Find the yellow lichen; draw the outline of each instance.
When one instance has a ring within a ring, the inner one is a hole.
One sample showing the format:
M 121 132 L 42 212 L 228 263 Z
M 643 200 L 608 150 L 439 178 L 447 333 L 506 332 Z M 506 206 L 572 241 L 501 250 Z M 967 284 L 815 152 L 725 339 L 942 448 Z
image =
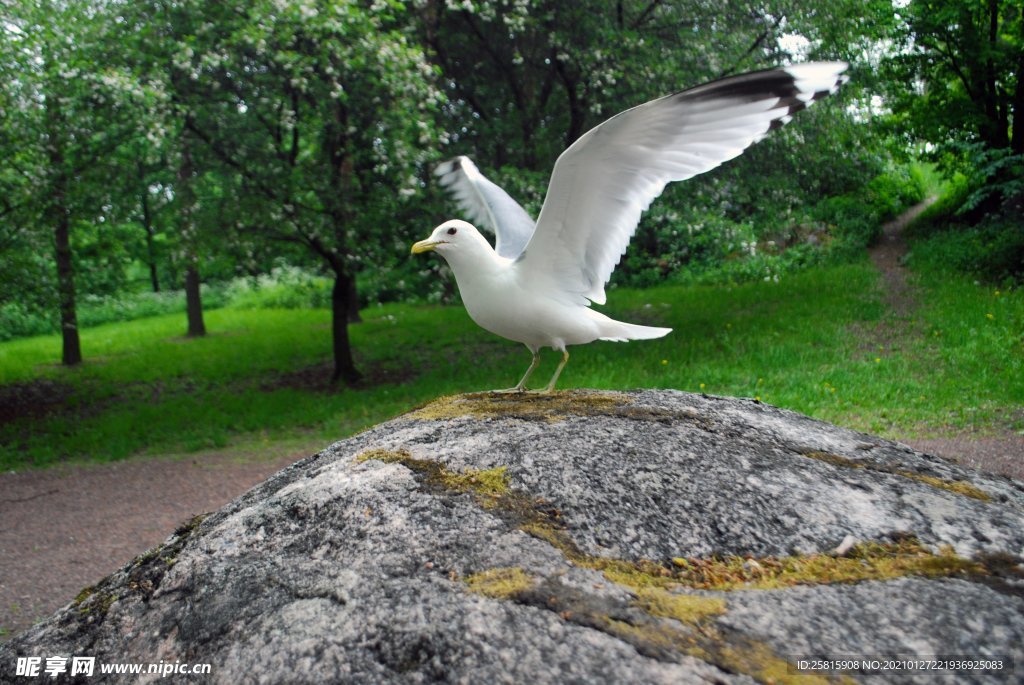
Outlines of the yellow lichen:
M 509 480 L 506 472 L 508 467 L 502 466 L 491 469 L 483 470 L 468 469 L 463 473 L 449 472 L 445 475 L 446 482 L 452 489 L 460 491 L 471 491 L 484 499 L 483 505 L 488 508 L 495 506 L 497 500 L 509 490 Z
M 668 624 L 650 623 L 633 623 L 609 617 L 598 617 L 597 623 L 603 627 L 609 633 L 637 646 L 642 646 L 646 649 L 654 648 L 674 652 L 690 653 L 688 648 L 693 645 L 693 639 L 689 634 L 679 630 Z
M 499 599 L 509 599 L 531 588 L 536 584 L 536 580 L 521 568 L 517 567 L 501 567 L 489 569 L 463 578 L 470 591 L 489 597 Z
M 549 543 L 561 551 L 566 558 L 577 563 L 582 563 L 586 557 L 580 552 L 564 529 L 552 525 L 542 520 L 530 520 L 520 524 L 518 528 L 529 535 Z
M 896 542 L 888 543 L 871 542 L 855 546 L 844 556 L 839 557 L 824 553 L 778 557 L 749 558 L 736 556 L 686 559 L 674 558 L 671 566 L 645 562 L 610 561 L 602 563 L 607 577 L 617 578 L 623 575 L 622 568 L 626 565 L 635 565 L 636 571 L 628 577 L 630 584 L 663 587 L 680 586 L 719 591 L 742 589 L 770 589 L 810 584 L 852 583 L 868 580 L 882 580 L 908 576 L 937 577 L 986 574 L 987 570 L 982 564 L 959 557 L 947 548 L 936 555 L 911 537 Z
M 635 589 L 640 588 L 654 587 L 663 588 L 680 585 L 671 569 L 659 563 L 647 560 L 626 560 L 592 556 L 588 556 L 583 559 L 577 560 L 577 563 L 602 572 L 609 580 Z
M 851 685 L 856 682 L 844 675 L 836 676 L 812 671 L 802 672 L 796 670 L 792 663 L 777 655 L 767 643 L 739 635 L 724 635 L 712 625 L 702 626 L 700 630 L 682 630 L 665 623 L 629 622 L 608 617 L 602 621 L 597 621 L 605 631 L 636 646 L 641 652 L 664 651 L 682 653 L 714 665 L 728 672 L 744 674 L 759 682 L 774 685 L 826 685 L 833 682 L 842 685 Z
M 414 458 L 410 452 L 404 449 L 390 450 L 376 448 L 365 451 L 356 457 L 356 461 L 361 463 L 370 460 L 377 460 L 389 463 L 400 463 L 421 476 L 427 483 L 450 491 L 473 494 L 481 505 L 487 508 L 494 508 L 500 498 L 509 492 L 509 480 L 507 474 L 507 467 L 503 466 L 485 470 L 467 469 L 462 472 L 449 470 L 439 463 L 431 460 Z
M 967 481 L 960 480 L 954 481 L 945 480 L 934 477 L 916 474 L 912 474 L 908 472 L 898 472 L 898 474 L 906 477 L 913 478 L 934 487 L 948 490 L 965 496 L 984 501 L 991 501 L 991 496 Z
M 412 459 L 412 455 L 409 451 L 404 449 L 394 450 L 389 450 L 381 448 L 374 448 L 365 451 L 356 456 L 355 461 L 359 463 L 371 460 L 377 460 L 389 463 L 402 462 L 407 459 Z
M 829 683 L 851 684 L 857 682 L 846 676 L 830 677 L 822 673 L 797 671 L 791 663 L 779 657 L 767 644 L 747 639 L 742 645 L 731 646 L 723 642 L 717 643 L 714 647 L 715 655 L 713 662 L 725 669 L 749 675 L 759 682 L 777 685 L 825 685 Z
M 86 601 L 90 597 L 96 593 L 96 587 L 91 585 L 82 589 L 75 598 L 71 604 L 76 607 Z
M 803 452 L 804 456 L 835 465 L 848 468 L 861 469 L 896 475 L 923 483 L 935 488 L 942 489 L 962 495 L 983 501 L 991 501 L 990 495 L 967 481 L 959 480 L 948 480 L 916 473 L 903 469 L 851 459 L 827 452 L 815 451 Z
M 634 589 L 637 599 L 637 605 L 650 615 L 665 618 L 671 618 L 686 624 L 694 624 L 713 616 L 725 613 L 726 604 L 723 599 L 716 597 L 688 594 L 673 593 L 660 588 L 648 587 Z
M 110 607 L 116 600 L 117 596 L 111 592 L 107 591 L 102 591 L 94 586 L 89 586 L 80 591 L 71 604 L 81 616 L 97 615 L 102 616 L 106 614 Z
M 566 391 L 543 394 L 513 393 L 477 393 L 443 397 L 409 413 L 409 417 L 419 420 L 443 420 L 468 416 L 482 419 L 499 418 L 517 418 L 525 420 L 541 420 L 549 422 L 558 422 L 572 416 L 607 415 L 621 413 L 634 401 L 631 396 L 620 393 Z

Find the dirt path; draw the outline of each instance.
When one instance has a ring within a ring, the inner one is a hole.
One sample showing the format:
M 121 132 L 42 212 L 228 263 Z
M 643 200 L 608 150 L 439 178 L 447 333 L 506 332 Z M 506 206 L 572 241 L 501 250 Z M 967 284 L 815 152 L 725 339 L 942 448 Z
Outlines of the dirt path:
M 904 229 L 929 206 L 936 201 L 937 197 L 931 197 L 912 207 L 882 227 L 882 237 L 869 251 L 869 257 L 882 274 L 885 291 L 885 300 L 896 321 L 904 321 L 916 307 L 916 302 L 912 288 L 908 285 L 906 270 L 901 263 L 907 252 L 907 246 L 903 235 Z
M 266 459 L 239 461 L 238 455 L 206 454 L 186 459 L 142 458 L 117 463 L 0 473 L 0 641 L 8 638 L 72 600 L 84 587 L 99 580 L 145 550 L 162 542 L 176 527 L 198 513 L 212 512 L 275 472 L 315 449 L 293 449 Z
M 908 249 L 903 234 L 905 228 L 930 205 L 937 199 L 932 197 L 914 206 L 883 227 L 883 234 L 878 243 L 869 250 L 871 260 L 881 273 L 884 290 L 884 300 L 890 312 L 869 334 L 872 345 L 883 344 L 888 347 L 910 331 L 917 306 L 916 293 L 908 281 L 906 268 L 902 265 Z M 905 443 L 919 450 L 941 456 L 969 467 L 1024 479 L 1024 436 L 1006 431 L 998 435 L 981 437 L 965 432 L 933 439 L 907 439 Z

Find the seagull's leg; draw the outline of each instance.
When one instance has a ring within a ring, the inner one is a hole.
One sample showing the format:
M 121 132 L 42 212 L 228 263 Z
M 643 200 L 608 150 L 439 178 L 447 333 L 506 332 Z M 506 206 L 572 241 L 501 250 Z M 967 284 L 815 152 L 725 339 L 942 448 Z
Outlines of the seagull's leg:
M 540 363 L 539 348 L 529 347 L 533 356 L 532 361 L 525 374 L 516 386 L 510 388 L 491 391 L 497 393 L 519 393 L 525 391 L 525 384 Z
M 563 354 L 562 359 L 547 386 L 542 390 L 537 392 L 544 393 L 549 393 L 553 391 L 557 381 L 562 371 L 569 359 L 569 354 L 567 350 L 563 349 L 562 352 Z

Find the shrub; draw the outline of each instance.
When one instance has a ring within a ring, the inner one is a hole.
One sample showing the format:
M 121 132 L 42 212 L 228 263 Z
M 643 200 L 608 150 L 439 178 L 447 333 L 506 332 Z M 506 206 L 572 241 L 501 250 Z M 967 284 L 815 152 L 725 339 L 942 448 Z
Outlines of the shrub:
M 55 315 L 33 309 L 20 302 L 7 302 L 0 305 L 0 342 L 17 338 L 54 333 L 59 329 Z
M 261 309 L 278 308 L 285 309 L 326 308 L 331 306 L 333 283 L 332 279 L 314 274 L 296 267 L 285 266 L 274 268 L 271 273 L 253 278 L 235 279 L 226 287 L 225 298 L 227 302 L 231 306 L 243 309 Z
M 917 270 L 929 272 L 941 272 L 950 268 L 988 282 L 999 283 L 1019 283 L 1024 281 L 1024 230 L 1018 222 L 1005 218 L 991 220 L 975 226 L 967 226 L 951 223 L 946 230 L 937 230 L 912 242 L 908 263 Z

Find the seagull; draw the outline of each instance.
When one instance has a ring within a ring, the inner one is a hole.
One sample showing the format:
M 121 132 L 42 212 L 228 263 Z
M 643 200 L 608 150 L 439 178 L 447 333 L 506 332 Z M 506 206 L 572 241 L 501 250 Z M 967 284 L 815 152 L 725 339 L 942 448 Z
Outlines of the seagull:
M 616 321 L 589 307 L 606 301 L 605 286 L 636 229 L 641 216 L 669 182 L 685 180 L 712 169 L 734 157 L 816 101 L 833 93 L 846 81 L 844 62 L 813 62 L 726 77 L 642 104 L 611 117 L 576 140 L 556 161 L 543 206 L 536 220 L 501 188 L 486 178 L 468 157 L 461 156 L 440 165 L 436 172 L 468 217 L 495 234 L 494 248 L 472 223 L 458 219 L 446 221 L 411 248 L 412 255 L 432 251 L 442 256 L 451 268 L 468 314 L 479 326 L 499 336 L 524 344 L 533 355 L 529 368 L 516 386 L 495 392 L 522 392 L 540 362 L 540 349 L 549 347 L 562 353 L 562 359 L 542 394 L 552 391 L 569 358 L 567 347 L 600 340 L 621 341 L 661 338 L 671 332 L 670 328 L 650 327 Z

